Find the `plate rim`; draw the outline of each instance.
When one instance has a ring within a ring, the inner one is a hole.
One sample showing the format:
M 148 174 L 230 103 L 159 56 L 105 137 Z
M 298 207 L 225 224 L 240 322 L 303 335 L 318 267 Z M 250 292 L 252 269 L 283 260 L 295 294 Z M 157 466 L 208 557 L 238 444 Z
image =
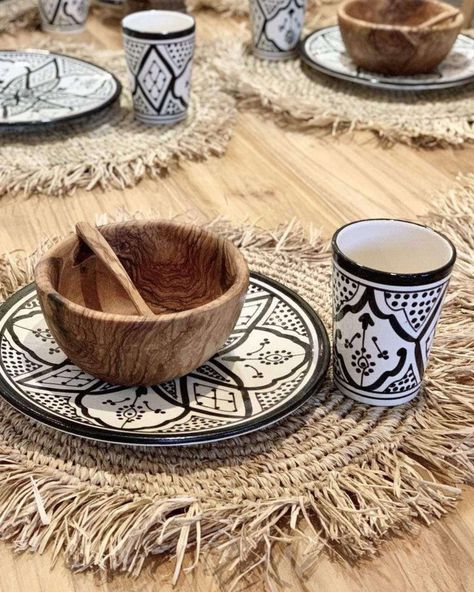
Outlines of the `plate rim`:
M 120 445 L 157 447 L 162 446 L 177 446 L 203 444 L 221 441 L 240 436 L 268 427 L 289 415 L 306 402 L 320 386 L 326 375 L 330 360 L 330 344 L 327 331 L 319 315 L 300 295 L 290 288 L 265 274 L 251 271 L 250 276 L 258 280 L 267 282 L 281 291 L 295 301 L 306 313 L 312 322 L 318 338 L 318 360 L 313 375 L 295 399 L 288 400 L 275 414 L 268 413 L 243 425 L 232 428 L 221 428 L 210 433 L 205 430 L 196 435 L 175 436 L 171 434 L 157 436 L 152 433 L 121 433 L 116 430 L 107 430 L 99 426 L 81 425 L 80 428 L 66 418 L 60 418 L 46 410 L 42 412 L 26 399 L 20 398 L 0 373 L 0 396 L 18 411 L 30 418 L 46 426 L 67 434 L 94 441 Z M 0 307 L 0 320 L 22 298 L 35 290 L 35 283 L 31 282 L 10 296 Z
M 313 60 L 307 51 L 306 46 L 311 37 L 332 29 L 339 29 L 338 25 L 330 25 L 311 32 L 302 39 L 299 44 L 299 54 L 304 63 L 316 71 L 324 74 L 330 77 L 349 82 L 361 86 L 377 89 L 389 90 L 396 92 L 418 92 L 442 90 L 461 86 L 465 86 L 474 82 L 474 74 L 456 81 L 435 83 L 436 82 L 424 83 L 418 82 L 406 83 L 383 81 L 376 82 L 366 79 L 358 78 L 349 74 L 336 72 L 328 68 Z M 474 44 L 474 39 L 462 33 L 458 37 L 465 38 Z
M 26 48 L 21 50 L 15 49 L 0 49 L 0 54 L 10 53 L 13 54 L 25 53 L 56 56 L 67 59 L 87 64 L 100 70 L 112 78 L 116 86 L 115 91 L 111 97 L 102 104 L 84 112 L 62 116 L 63 117 L 46 120 L 24 121 L 7 122 L 0 120 L 0 131 L 11 130 L 15 128 L 25 128 L 36 129 L 40 127 L 48 127 L 76 121 L 82 118 L 95 115 L 113 105 L 120 97 L 123 89 L 123 85 L 116 75 L 105 68 L 96 64 L 91 61 L 61 53 L 47 50 Z

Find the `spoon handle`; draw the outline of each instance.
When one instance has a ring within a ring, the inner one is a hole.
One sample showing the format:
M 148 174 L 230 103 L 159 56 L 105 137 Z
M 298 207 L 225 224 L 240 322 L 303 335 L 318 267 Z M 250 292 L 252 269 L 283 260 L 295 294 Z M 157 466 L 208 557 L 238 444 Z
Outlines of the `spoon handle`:
M 448 19 L 456 17 L 460 11 L 456 9 L 452 9 L 454 10 L 446 11 L 434 16 L 424 22 L 420 26 L 420 28 L 427 28 L 441 23 Z
M 144 300 L 131 280 L 127 272 L 111 247 L 97 228 L 86 222 L 80 222 L 76 224 L 76 234 L 89 248 L 115 278 L 127 295 L 139 314 L 145 316 L 153 316 L 154 314 Z

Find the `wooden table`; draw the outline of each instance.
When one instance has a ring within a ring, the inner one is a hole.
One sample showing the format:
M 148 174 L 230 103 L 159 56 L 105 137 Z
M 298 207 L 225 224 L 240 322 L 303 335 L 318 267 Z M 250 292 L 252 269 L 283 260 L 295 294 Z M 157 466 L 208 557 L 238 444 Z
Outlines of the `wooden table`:
M 256 114 L 242 113 L 238 118 L 234 136 L 223 158 L 188 164 L 157 181 L 146 179 L 135 188 L 122 191 L 78 191 L 73 197 L 5 197 L 0 200 L 0 252 L 21 248 L 32 251 L 43 236 L 65 233 L 80 219 L 94 221 L 97 214 L 125 208 L 131 211 L 153 209 L 164 216 L 185 212 L 200 220 L 222 214 L 240 223 L 245 219 L 269 228 L 296 218 L 321 229 L 328 236 L 342 223 L 362 217 L 390 216 L 412 218 L 427 211 L 434 199 L 433 192 L 451 187 L 456 173 L 473 171 L 474 146 L 461 149 L 418 150 L 400 145 L 384 150 L 368 132 L 336 137 L 286 131 Z M 293 592 L 401 592 L 411 590 L 418 592 L 474 592 L 474 491 L 466 489 L 458 509 L 429 528 L 422 527 L 419 536 L 388 541 L 375 559 L 350 567 L 323 557 L 309 578 L 301 579 L 298 574 L 298 559 L 285 549 L 276 561 L 282 578 Z M 0 546 L 0 592 L 92 592 L 149 592 L 170 590 L 171 564 L 158 565 L 151 560 L 138 581 L 119 576 L 107 581 L 91 573 L 73 575 L 60 562 L 50 571 L 49 553 L 41 557 L 30 554 L 14 555 L 6 543 Z M 116 21 L 94 17 L 89 20 L 88 31 L 76 39 L 110 47 L 120 47 L 120 32 Z M 221 577 L 205 566 L 181 578 L 177 590 L 225 591 Z M 201 38 L 232 33 L 238 25 L 231 19 L 205 12 L 198 16 L 198 31 Z M 19 40 L 32 46 L 45 36 L 40 33 L 22 33 L 14 37 L 2 36 L 3 47 L 15 47 Z

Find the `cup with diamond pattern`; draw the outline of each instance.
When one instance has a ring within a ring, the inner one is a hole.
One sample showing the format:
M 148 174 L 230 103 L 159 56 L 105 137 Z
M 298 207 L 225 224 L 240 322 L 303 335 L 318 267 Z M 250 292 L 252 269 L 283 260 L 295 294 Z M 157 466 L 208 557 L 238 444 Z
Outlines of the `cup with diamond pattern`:
M 356 221 L 340 228 L 333 237 L 333 364 L 335 385 L 344 394 L 358 401 L 374 405 L 391 406 L 407 402 L 414 398 L 419 392 L 456 255 L 455 246 L 441 234 L 425 226 L 401 220 L 376 219 Z
M 150 124 L 174 124 L 186 118 L 190 92 L 192 62 L 195 44 L 195 22 L 192 16 L 178 12 L 158 10 L 149 10 L 130 14 L 122 20 L 122 24 L 125 54 L 128 67 L 135 117 L 142 122 Z
M 89 8 L 89 0 L 39 0 L 39 7 L 42 29 L 48 32 L 59 33 L 73 33 L 80 32 L 84 29 L 88 14 Z

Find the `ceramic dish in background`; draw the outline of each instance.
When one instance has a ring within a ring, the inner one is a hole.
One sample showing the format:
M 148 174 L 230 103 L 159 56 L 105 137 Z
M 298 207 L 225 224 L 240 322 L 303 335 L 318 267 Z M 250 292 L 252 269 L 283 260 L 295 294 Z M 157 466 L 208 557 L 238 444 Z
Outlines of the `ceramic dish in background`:
M 115 76 L 102 68 L 86 61 L 68 56 L 41 50 L 1 50 L 0 55 L 0 132 L 19 128 L 30 129 L 38 129 L 48 126 L 67 123 L 96 114 L 108 108 L 119 98 L 121 91 L 121 84 Z
M 418 92 L 450 88 L 467 85 L 474 82 L 474 39 L 464 35 L 459 35 L 450 53 L 433 73 L 413 76 L 389 76 L 366 71 L 356 66 L 347 53 L 338 26 L 330 26 L 316 31 L 308 35 L 300 46 L 301 56 L 304 62 L 313 69 L 334 78 L 377 89 L 396 91 L 413 91 Z
M 23 413 L 46 425 L 74 435 L 114 443 L 157 446 L 195 444 L 226 439 L 264 428 L 282 419 L 303 404 L 317 390 L 328 368 L 330 349 L 327 334 L 321 321 L 313 309 L 292 291 L 271 279 L 258 274 L 251 274 L 250 284 L 239 319 L 227 341 L 217 354 L 195 371 L 182 378 L 151 387 L 129 387 L 115 386 L 94 378 L 74 365 L 57 345 L 46 324 L 34 285 L 27 286 L 8 299 L 0 309 L 0 392 L 6 400 Z
M 388 75 L 415 75 L 432 72 L 449 53 L 464 23 L 464 17 L 459 10 L 448 4 L 434 0 L 363 0 L 347 0 L 338 9 L 338 22 L 345 47 L 347 52 L 357 66 L 367 70 Z

